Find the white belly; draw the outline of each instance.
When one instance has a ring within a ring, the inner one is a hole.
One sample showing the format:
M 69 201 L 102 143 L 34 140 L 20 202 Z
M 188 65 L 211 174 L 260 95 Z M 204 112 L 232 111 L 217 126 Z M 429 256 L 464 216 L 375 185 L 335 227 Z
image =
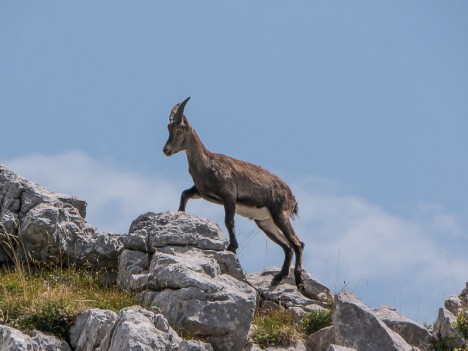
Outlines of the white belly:
M 265 220 L 271 218 L 271 215 L 268 209 L 265 207 L 260 208 L 236 204 L 236 213 L 242 216 L 250 219 L 261 220 Z

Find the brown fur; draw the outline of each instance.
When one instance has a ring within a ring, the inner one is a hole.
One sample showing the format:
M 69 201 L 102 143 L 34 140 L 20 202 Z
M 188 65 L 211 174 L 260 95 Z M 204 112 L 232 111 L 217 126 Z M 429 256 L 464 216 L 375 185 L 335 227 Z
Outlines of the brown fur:
M 269 238 L 282 247 L 285 253 L 285 259 L 282 269 L 274 279 L 274 283 L 279 283 L 289 272 L 293 251 L 296 256 L 295 274 L 296 284 L 301 288 L 303 284 L 302 273 L 302 253 L 304 245 L 296 235 L 289 220 L 297 213 L 297 202 L 288 185 L 277 176 L 259 166 L 232 158 L 225 155 L 213 153 L 207 150 L 196 133 L 182 113 L 188 98 L 183 103 L 175 105 L 170 114 L 169 137 L 164 149 L 165 155 L 170 156 L 185 149 L 189 165 L 189 170 L 194 182 L 194 186 L 184 191 L 181 196 L 179 211 L 185 211 L 186 204 L 189 199 L 202 197 L 207 200 L 225 206 L 225 223 L 229 233 L 230 243 L 228 250 L 235 252 L 238 247 L 234 226 L 234 217 L 237 206 L 246 206 L 259 209 L 266 208 L 271 215 L 271 219 L 259 219 L 255 221 L 259 227 Z

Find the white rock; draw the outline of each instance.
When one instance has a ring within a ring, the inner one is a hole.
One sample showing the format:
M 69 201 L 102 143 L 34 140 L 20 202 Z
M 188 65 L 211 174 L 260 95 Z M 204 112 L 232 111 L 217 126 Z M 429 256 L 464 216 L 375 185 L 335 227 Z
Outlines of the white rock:
M 382 306 L 377 310 L 375 311 L 375 315 L 387 325 L 391 329 L 403 337 L 408 344 L 415 346 L 421 349 L 425 349 L 429 348 L 431 335 L 427 329 L 422 325 L 403 316 L 393 308 L 388 306 Z
M 334 331 L 336 344 L 361 350 L 398 351 L 410 351 L 414 349 L 399 335 L 386 326 L 383 322 L 374 315 L 373 311 L 349 292 L 343 292 L 335 296 L 335 305 L 336 309 L 333 318 Z
M 0 326 L 0 351 L 71 351 L 70 347 L 65 341 L 57 339 L 56 337 L 46 335 L 38 331 L 34 331 L 31 336 L 25 334 L 13 328 L 1 325 Z
M 437 319 L 434 325 L 433 332 L 433 336 L 437 339 L 445 339 L 450 338 L 454 347 L 460 347 L 464 345 L 464 342 L 462 338 L 456 330 L 455 326 L 457 319 L 450 311 L 444 308 L 440 308 Z
M 151 351 L 156 350 L 173 351 L 177 351 L 178 347 L 182 340 L 177 334 L 169 325 L 165 317 L 161 314 L 157 314 L 146 310 L 139 306 L 133 306 L 120 311 L 112 328 L 108 329 L 99 349 L 96 351 L 119 351 L 123 350 L 130 351 Z
M 97 309 L 89 309 L 84 311 L 78 316 L 76 321 L 70 330 L 70 339 L 71 345 L 75 351 L 94 351 L 98 349 L 101 344 L 101 342 L 106 334 L 113 326 L 117 317 L 116 313 L 112 311 Z
M 67 195 L 54 193 L 11 172 L 4 166 L 0 165 L 0 242 L 6 242 L 10 244 L 6 249 L 4 244 L 0 249 L 0 263 L 10 261 L 13 253 L 18 257 L 28 256 L 35 260 L 60 263 L 64 261 L 81 265 L 92 265 L 97 268 L 116 269 L 118 256 L 123 248 L 123 239 L 122 235 L 109 233 L 103 234 L 99 233 L 85 221 L 86 202 L 76 197 Z M 21 245 L 16 244 L 21 241 Z

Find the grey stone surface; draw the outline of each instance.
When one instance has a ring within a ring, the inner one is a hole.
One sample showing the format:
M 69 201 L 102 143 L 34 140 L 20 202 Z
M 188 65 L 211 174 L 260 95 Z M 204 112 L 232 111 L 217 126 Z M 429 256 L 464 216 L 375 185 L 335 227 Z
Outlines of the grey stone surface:
M 304 291 L 299 291 L 295 285 L 293 272 L 291 268 L 289 276 L 277 285 L 271 285 L 271 281 L 281 268 L 279 267 L 274 267 L 260 272 L 247 274 L 247 279 L 251 285 L 255 287 L 260 294 L 262 300 L 260 305 L 270 309 L 272 302 L 287 308 L 293 308 L 298 315 L 315 310 L 328 308 L 333 302 L 333 298 L 328 288 L 320 283 L 305 271 L 303 272 L 304 280 Z
M 334 331 L 334 326 L 329 326 L 318 331 L 308 336 L 306 341 L 306 345 L 308 349 L 315 351 L 327 351 L 330 345 L 334 344 L 335 340 Z
M 216 350 L 229 349 L 240 350 L 247 341 L 247 334 L 256 306 L 256 292 L 242 281 L 245 276 L 236 256 L 230 252 L 224 251 L 227 241 L 218 226 L 204 219 L 187 215 L 179 212 L 166 212 L 161 214 L 147 213 L 137 218 L 131 225 L 129 237 L 124 240 L 125 248 L 120 258 L 118 284 L 124 288 L 139 293 L 145 305 L 155 307 L 162 311 L 174 328 L 207 338 Z
M 159 214 L 148 213 L 140 217 L 131 224 L 130 232 L 136 234 L 125 242 L 126 249 L 122 253 L 119 263 L 119 285 L 126 289 L 139 293 L 145 305 L 158 308 L 167 318 L 173 328 L 208 340 L 215 350 L 242 350 L 247 341 L 247 336 L 256 306 L 257 296 L 255 290 L 243 281 L 245 275 L 235 255 L 224 250 L 227 240 L 217 226 L 203 219 L 176 212 L 167 212 Z
M 468 310 L 468 283 L 467 281 L 466 286 L 458 296 L 452 296 L 447 299 L 444 304 L 445 308 L 451 312 L 454 316 L 458 316 L 458 314 L 464 310 Z
M 108 328 L 103 340 L 97 351 L 119 351 L 123 350 L 130 351 L 151 351 L 156 350 L 173 351 L 177 351 L 182 340 L 177 334 L 169 325 L 165 317 L 161 314 L 154 313 L 144 309 L 139 306 L 133 306 L 120 311 L 112 328 Z
M 134 292 L 138 292 L 147 289 L 149 274 L 148 270 L 151 257 L 151 255 L 146 252 L 124 249 L 119 258 L 119 265 L 117 282 L 124 289 Z
M 82 312 L 77 318 L 75 323 L 70 330 L 70 341 L 71 345 L 75 351 L 94 351 L 99 348 L 103 339 L 106 334 L 113 326 L 117 317 L 116 313 L 112 311 L 97 309 L 89 309 Z
M 178 351 L 213 351 L 211 344 L 205 343 L 200 341 L 192 340 L 184 340 L 179 344 L 179 348 Z
M 390 306 L 381 306 L 379 309 L 374 311 L 376 316 L 386 324 L 391 329 L 402 337 L 408 344 L 423 349 L 429 348 L 431 335 L 429 331 L 422 325 L 403 316 Z
M 247 342 L 248 331 L 255 309 L 256 294 L 249 286 L 226 275 L 221 275 L 213 279 L 213 283 L 206 289 L 199 287 L 189 287 L 178 289 L 165 289 L 161 291 L 147 291 L 143 297 L 145 304 L 158 307 L 176 329 L 207 338 L 215 350 L 242 350 Z
M 13 255 L 22 258 L 26 256 L 34 260 L 60 263 L 65 262 L 75 263 L 79 265 L 91 265 L 96 268 L 116 269 L 118 256 L 123 248 L 123 238 L 120 234 L 100 233 L 86 222 L 84 218 L 86 211 L 86 202 L 76 197 L 67 195 L 54 193 L 9 171 L 6 167 L 0 165 L 0 262 L 10 262 Z
M 15 329 L 5 326 L 0 325 L 0 351 L 19 351 L 34 350 L 33 342 L 30 337 L 26 335 Z
M 464 342 L 461 336 L 458 334 L 454 325 L 456 324 L 457 317 L 448 310 L 444 308 L 440 308 L 437 319 L 434 325 L 433 331 L 433 335 L 437 340 L 444 339 L 451 339 L 451 344 L 455 347 L 460 347 L 464 345 Z
M 166 246 L 193 246 L 205 250 L 212 250 L 223 251 L 229 243 L 218 225 L 206 219 L 189 215 L 183 212 L 175 212 L 169 211 L 163 213 L 157 214 L 149 212 L 138 217 L 131 225 L 129 231 L 129 235 L 125 240 L 125 247 L 130 249 L 153 252 L 158 248 Z
M 72 351 L 68 343 L 53 336 L 47 335 L 35 330 L 32 333 L 31 337 L 33 344 L 35 350 L 40 351 Z
M 335 296 L 335 303 L 336 309 L 333 317 L 335 338 L 335 344 L 362 350 L 397 351 L 410 351 L 414 349 L 399 335 L 386 326 L 382 321 L 375 316 L 372 310 L 350 293 L 345 291 Z
M 67 343 L 52 336 L 49 336 L 37 331 L 34 331 L 31 336 L 25 334 L 13 328 L 1 325 L 0 326 L 0 351 L 72 351 Z
M 345 347 L 343 346 L 337 345 L 331 344 L 326 351 L 357 351 L 356 349 L 352 348 Z

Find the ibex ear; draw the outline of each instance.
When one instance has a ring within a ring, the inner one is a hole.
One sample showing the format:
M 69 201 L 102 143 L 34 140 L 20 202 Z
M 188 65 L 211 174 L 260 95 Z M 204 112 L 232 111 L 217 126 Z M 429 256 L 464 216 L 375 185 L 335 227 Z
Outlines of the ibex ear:
M 181 124 L 186 121 L 183 114 L 185 106 L 189 100 L 190 98 L 189 96 L 188 98 L 183 101 L 183 102 L 179 104 L 174 107 L 170 117 L 170 122 L 176 124 Z M 178 109 L 175 111 L 173 110 Z

